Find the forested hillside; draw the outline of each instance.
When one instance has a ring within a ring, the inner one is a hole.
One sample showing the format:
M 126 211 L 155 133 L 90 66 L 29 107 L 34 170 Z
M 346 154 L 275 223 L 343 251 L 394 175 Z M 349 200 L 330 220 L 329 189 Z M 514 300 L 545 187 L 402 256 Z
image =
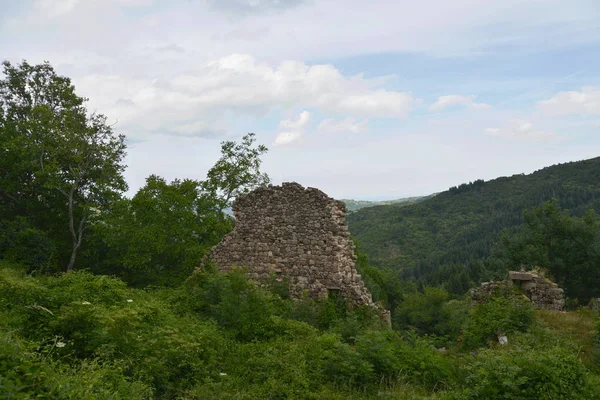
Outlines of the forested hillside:
M 343 199 L 340 201 L 344 202 L 347 208 L 348 212 L 353 212 L 363 208 L 372 207 L 380 205 L 407 205 L 423 201 L 436 195 L 434 194 L 425 196 L 410 197 L 390 200 L 382 201 L 369 201 L 363 200 Z
M 358 240 L 374 265 L 403 271 L 403 276 L 419 278 L 430 284 L 451 283 L 450 289 L 459 293 L 479 279 L 488 279 L 504 267 L 504 260 L 493 256 L 505 228 L 509 234 L 515 233 L 523 223 L 523 211 L 553 198 L 557 199 L 560 207 L 570 211 L 571 215 L 580 216 L 589 208 L 600 209 L 600 157 L 588 160 L 557 165 L 545 168 L 528 175 L 515 175 L 485 182 L 481 180 L 451 188 L 425 201 L 405 207 L 394 205 L 381 206 L 363 209 L 349 215 L 348 219 L 351 232 Z

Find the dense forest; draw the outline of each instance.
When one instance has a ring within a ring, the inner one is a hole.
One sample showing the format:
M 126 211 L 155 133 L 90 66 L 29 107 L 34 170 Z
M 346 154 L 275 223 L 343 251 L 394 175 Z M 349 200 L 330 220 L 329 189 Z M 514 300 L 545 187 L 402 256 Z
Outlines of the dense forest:
M 525 226 L 524 211 L 541 205 L 545 202 L 555 198 L 556 206 L 568 211 L 572 217 L 582 217 L 588 209 L 600 209 L 600 158 L 557 165 L 545 168 L 528 175 L 515 175 L 485 182 L 480 180 L 454 187 L 420 203 L 405 207 L 390 205 L 363 209 L 348 216 L 350 231 L 362 245 L 363 250 L 374 265 L 398 271 L 403 278 L 411 278 L 432 285 L 445 285 L 450 291 L 459 294 L 481 281 L 502 277 L 507 268 L 517 268 L 526 260 L 516 261 L 506 254 L 503 239 L 520 231 Z
M 409 197 L 397 199 L 380 201 L 367 201 L 363 200 L 341 199 L 342 202 L 344 202 L 347 208 L 348 212 L 356 211 L 363 208 L 376 206 L 381 205 L 388 205 L 392 204 L 399 205 L 407 205 L 423 201 L 429 198 L 434 196 L 435 194 L 425 196 Z
M 377 302 L 393 312 L 391 328 L 372 307 L 353 307 L 337 297 L 290 299 L 285 280 L 260 287 L 239 268 L 223 274 L 211 265 L 193 274 L 203 257 L 236 223 L 227 211 L 236 196 L 271 182 L 261 168 L 261 156 L 269 150 L 251 134 L 221 144 L 221 156 L 203 180 L 177 179 L 171 182 L 152 174 L 132 198 L 123 196 L 127 186 L 123 176 L 127 138 L 116 133 L 103 114 L 89 112 L 69 78 L 58 75 L 49 63 L 13 65 L 5 61 L 0 92 L 0 397 L 10 399 L 470 399 L 600 399 L 600 323 L 597 309 L 578 306 L 599 293 L 600 237 L 598 218 L 590 208 L 598 200 L 598 159 L 554 167 L 530 176 L 463 185 L 418 204 L 367 208 L 350 216 L 357 236 L 357 267 Z M 451 274 L 464 255 L 483 266 L 476 277 L 502 270 L 492 263 L 541 267 L 563 285 L 572 302 L 567 312 L 534 309 L 518 290 L 506 289 L 475 305 L 464 292 L 476 278 L 456 276 L 460 285 L 453 287 Z M 363 247 L 378 265 L 372 265 Z

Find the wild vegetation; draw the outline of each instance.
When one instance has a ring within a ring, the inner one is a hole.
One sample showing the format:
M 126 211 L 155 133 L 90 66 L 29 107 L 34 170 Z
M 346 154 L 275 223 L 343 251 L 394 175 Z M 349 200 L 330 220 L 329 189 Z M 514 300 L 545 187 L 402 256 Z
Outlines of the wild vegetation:
M 344 202 L 347 208 L 348 212 L 356 211 L 363 208 L 384 205 L 396 204 L 397 205 L 407 205 L 423 201 L 434 196 L 436 194 L 431 194 L 433 195 L 410 197 L 390 200 L 378 201 L 367 201 L 363 200 L 341 199 L 342 202 Z
M 546 167 L 530 175 L 514 175 L 485 182 L 480 180 L 452 188 L 420 203 L 405 207 L 391 205 L 362 209 L 348 216 L 350 230 L 374 265 L 393 271 L 404 279 L 413 279 L 427 285 L 442 285 L 452 293 L 460 294 L 482 281 L 503 278 L 507 269 L 514 268 L 540 266 L 553 269 L 551 275 L 570 290 L 569 295 L 583 300 L 600 294 L 592 289 L 599 286 L 589 281 L 589 292 L 576 294 L 569 287 L 573 284 L 583 291 L 586 282 L 575 282 L 576 276 L 588 278 L 588 274 L 597 275 L 600 262 L 598 220 L 590 210 L 600 209 L 600 158 Z M 542 207 L 536 211 L 523 212 L 535 207 Z M 577 242 L 577 250 L 569 244 Z M 567 270 L 571 271 L 570 277 L 564 276 Z M 553 203 L 544 205 L 553 199 Z
M 0 82 L 0 217 L 0 397 L 12 399 L 380 399 L 600 399 L 600 324 L 596 311 L 582 308 L 562 313 L 534 310 L 518 291 L 498 292 L 491 300 L 473 307 L 463 291 L 448 291 L 452 284 L 425 286 L 422 281 L 400 279 L 395 269 L 374 267 L 359 249 L 357 265 L 375 299 L 393 312 L 393 330 L 370 308 L 351 308 L 338 298 L 289 300 L 285 281 L 258 288 L 240 269 L 224 275 L 209 267 L 191 274 L 207 251 L 231 229 L 235 221 L 224 212 L 234 197 L 270 180 L 259 168 L 266 147 L 255 144 L 254 134 L 245 135 L 241 142 L 222 142 L 221 156 L 204 181 L 178 179 L 171 182 L 153 174 L 132 198 L 124 198 L 123 159 L 127 145 L 100 114 L 90 114 L 68 78 L 58 76 L 49 64 L 31 65 L 25 63 L 15 66 L 4 62 L 4 77 Z M 497 258 L 512 264 L 542 265 L 566 287 L 569 297 L 583 301 L 595 294 L 599 224 L 593 213 L 575 209 L 570 217 L 553 202 L 525 213 L 524 224 L 507 231 L 502 241 L 495 224 L 491 230 L 498 244 Z M 441 257 L 460 244 L 445 230 L 462 220 L 469 227 L 470 211 L 461 218 L 457 209 L 469 210 L 469 205 L 451 206 L 448 193 L 405 208 L 418 229 L 418 215 L 431 222 L 426 210 L 450 207 L 448 222 L 438 221 L 445 235 L 423 241 L 423 247 Z M 594 184 L 586 184 L 581 193 L 595 193 Z M 509 344 L 498 344 L 498 334 L 507 335 Z M 417 251 L 409 255 L 418 263 L 421 257 Z M 366 239 L 365 250 L 375 245 Z M 591 280 L 577 279 L 584 272 Z M 440 264 L 443 274 L 452 271 Z

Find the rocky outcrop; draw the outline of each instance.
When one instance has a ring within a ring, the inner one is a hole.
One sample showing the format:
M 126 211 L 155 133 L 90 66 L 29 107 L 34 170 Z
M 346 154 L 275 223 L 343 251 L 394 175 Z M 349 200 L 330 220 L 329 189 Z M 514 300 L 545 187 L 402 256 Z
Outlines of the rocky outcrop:
M 532 271 L 510 271 L 507 280 L 495 282 L 485 282 L 478 288 L 472 290 L 471 295 L 472 303 L 475 304 L 485 301 L 498 291 L 517 289 L 529 299 L 534 307 L 542 309 L 557 310 L 562 310 L 564 306 L 564 291 L 555 283 L 541 276 L 538 272 Z
M 235 228 L 213 249 L 204 262 L 210 261 L 224 271 L 237 267 L 243 267 L 250 278 L 263 284 L 278 280 L 288 279 L 291 298 L 299 298 L 306 295 L 313 298 L 325 297 L 331 294 L 340 295 L 355 305 L 373 305 L 372 297 L 355 268 L 354 244 L 350 238 L 345 218 L 346 210 L 345 204 L 330 197 L 318 189 L 304 187 L 296 183 L 284 183 L 280 186 L 270 186 L 256 189 L 248 194 L 239 196 L 232 207 L 236 221 Z

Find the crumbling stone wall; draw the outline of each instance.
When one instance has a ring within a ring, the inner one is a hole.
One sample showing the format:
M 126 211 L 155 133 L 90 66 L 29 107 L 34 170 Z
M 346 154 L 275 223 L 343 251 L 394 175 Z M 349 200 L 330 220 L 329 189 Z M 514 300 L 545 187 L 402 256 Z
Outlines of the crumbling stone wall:
M 355 268 L 354 244 L 350 239 L 345 217 L 346 213 L 345 204 L 330 197 L 318 189 L 304 187 L 296 183 L 284 183 L 280 186 L 270 186 L 256 189 L 248 194 L 239 196 L 232 207 L 236 221 L 235 229 L 216 245 L 204 261 L 210 260 L 222 270 L 229 270 L 233 267 L 245 267 L 249 277 L 260 283 L 269 283 L 275 274 L 275 279 L 289 279 L 290 297 L 299 298 L 305 293 L 314 298 L 327 296 L 332 292 L 338 293 L 355 305 L 373 305 L 372 297 Z
M 516 287 L 531 301 L 533 306 L 537 308 L 555 310 L 562 310 L 564 306 L 564 291 L 555 283 L 543 277 L 538 273 L 534 271 L 510 271 L 508 279 L 503 281 L 493 282 L 485 282 L 478 288 L 472 290 L 471 295 L 472 303 L 475 304 L 487 300 L 498 290 L 504 290 Z

